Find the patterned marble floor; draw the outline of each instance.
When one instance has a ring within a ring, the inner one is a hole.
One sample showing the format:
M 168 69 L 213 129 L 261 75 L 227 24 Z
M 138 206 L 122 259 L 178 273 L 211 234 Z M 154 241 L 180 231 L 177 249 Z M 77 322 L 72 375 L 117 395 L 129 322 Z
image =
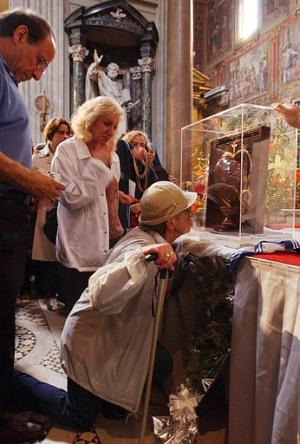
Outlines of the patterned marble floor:
M 16 324 L 16 368 L 23 370 L 44 381 L 65 389 L 66 385 L 66 377 L 60 365 L 59 352 L 60 335 L 66 318 L 57 312 L 48 311 L 44 300 L 23 297 L 21 304 L 17 309 Z M 130 418 L 128 422 L 111 420 L 99 418 L 95 425 L 95 430 L 79 434 L 54 424 L 50 429 L 42 444 L 139 444 L 140 418 Z M 151 416 L 167 415 L 166 405 L 162 406 L 161 394 L 152 394 L 152 395 L 154 401 L 150 409 L 145 444 L 153 444 L 157 442 L 152 432 Z M 225 434 L 223 429 L 202 433 L 197 444 L 223 444 Z M 50 422 L 47 418 L 28 412 L 17 415 L 40 423 Z
M 59 341 L 61 332 L 64 322 L 64 317 L 56 313 L 47 311 L 44 300 L 30 299 L 22 298 L 22 304 L 17 308 L 16 325 L 16 368 L 23 370 L 44 381 L 65 389 L 66 387 L 66 376 L 60 365 Z M 57 443 L 88 444 L 86 443 L 100 444 L 101 441 L 96 431 L 81 433 L 75 433 L 55 425 L 51 427 L 46 437 L 42 442 L 45 444 Z M 30 420 L 45 423 L 49 420 L 44 417 L 27 412 L 17 416 Z

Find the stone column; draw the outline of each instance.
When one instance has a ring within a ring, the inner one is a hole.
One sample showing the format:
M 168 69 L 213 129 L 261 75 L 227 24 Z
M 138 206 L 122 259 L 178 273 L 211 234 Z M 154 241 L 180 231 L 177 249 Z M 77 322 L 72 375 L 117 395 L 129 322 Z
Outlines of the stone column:
M 166 167 L 169 173 L 173 175 L 177 180 L 179 185 L 180 176 L 181 142 L 181 128 L 191 123 L 192 119 L 192 66 L 193 61 L 192 52 L 193 48 L 192 39 L 192 0 L 169 0 L 168 5 L 168 19 L 167 74 L 167 123 L 166 134 L 167 138 L 166 155 Z M 184 157 L 184 169 L 189 169 L 191 164 L 191 159 Z
M 151 83 L 152 57 L 144 57 L 138 60 L 139 65 L 141 66 L 142 74 L 142 131 L 146 133 L 151 140 L 151 119 L 152 115 L 151 100 Z
M 71 92 L 71 114 L 85 101 L 85 72 L 83 62 L 89 51 L 81 44 L 75 44 L 69 47 L 69 51 L 72 55 L 73 69 L 72 81 Z

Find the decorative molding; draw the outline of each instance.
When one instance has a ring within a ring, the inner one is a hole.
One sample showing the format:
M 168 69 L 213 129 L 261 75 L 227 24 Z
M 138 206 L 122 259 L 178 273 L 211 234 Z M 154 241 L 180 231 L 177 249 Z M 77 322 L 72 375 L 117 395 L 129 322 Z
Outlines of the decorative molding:
M 141 67 L 139 66 L 134 66 L 135 67 L 131 67 L 129 70 L 131 74 L 133 80 L 137 80 L 141 79 L 142 75 L 141 72 Z
M 117 21 L 120 22 L 125 19 L 127 15 L 125 14 L 121 8 L 116 8 L 116 10 L 115 12 L 113 11 L 110 12 L 111 16 Z
M 109 11 L 105 13 L 98 13 L 98 14 L 85 19 L 85 26 L 98 26 L 112 28 L 116 28 L 132 32 L 141 36 L 144 35 L 145 31 L 143 27 L 136 21 L 131 18 L 130 16 L 126 16 L 126 21 L 119 21 L 110 15 L 114 11 Z
M 145 57 L 141 59 L 138 59 L 138 62 L 141 67 L 142 72 L 150 72 L 152 71 L 152 67 L 153 59 L 150 57 Z
M 84 45 L 79 44 L 75 44 L 75 45 L 69 47 L 69 52 L 72 56 L 73 61 L 78 61 L 83 62 L 83 61 L 87 56 L 89 53 L 88 49 L 83 46 Z

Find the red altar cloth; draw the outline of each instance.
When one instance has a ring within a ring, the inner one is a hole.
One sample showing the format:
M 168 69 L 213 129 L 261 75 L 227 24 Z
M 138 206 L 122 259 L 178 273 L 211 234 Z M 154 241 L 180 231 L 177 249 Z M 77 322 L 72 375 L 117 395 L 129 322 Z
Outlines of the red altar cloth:
M 258 254 L 254 255 L 255 258 L 262 259 L 270 260 L 271 261 L 283 263 L 291 265 L 300 266 L 300 254 L 298 253 L 297 253 L 275 252 L 277 253 L 266 253 Z

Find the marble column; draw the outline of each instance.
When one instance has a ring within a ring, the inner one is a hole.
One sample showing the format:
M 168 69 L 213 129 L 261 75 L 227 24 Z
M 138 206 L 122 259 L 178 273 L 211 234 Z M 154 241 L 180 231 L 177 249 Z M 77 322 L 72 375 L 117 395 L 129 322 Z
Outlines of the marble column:
M 152 61 L 152 57 L 145 57 L 138 60 L 140 66 L 142 71 L 142 131 L 146 133 L 151 140 L 151 119 L 152 115 L 151 102 L 151 79 Z
M 81 44 L 75 44 L 69 47 L 69 52 L 71 53 L 73 65 L 73 70 L 71 90 L 71 114 L 85 101 L 85 72 L 83 62 L 89 51 Z
M 192 0 L 168 0 L 168 7 L 167 71 L 167 105 L 166 152 L 166 168 L 177 180 L 178 185 L 180 181 L 181 161 L 181 128 L 192 122 L 192 68 L 193 64 L 192 49 Z M 186 155 L 183 160 L 184 164 L 184 170 L 191 169 L 191 160 Z

